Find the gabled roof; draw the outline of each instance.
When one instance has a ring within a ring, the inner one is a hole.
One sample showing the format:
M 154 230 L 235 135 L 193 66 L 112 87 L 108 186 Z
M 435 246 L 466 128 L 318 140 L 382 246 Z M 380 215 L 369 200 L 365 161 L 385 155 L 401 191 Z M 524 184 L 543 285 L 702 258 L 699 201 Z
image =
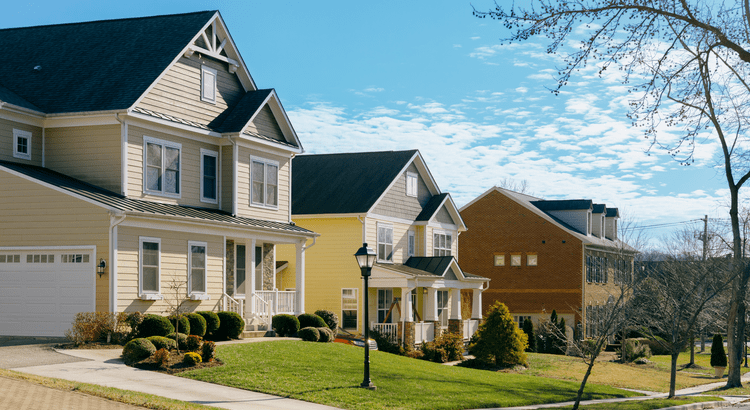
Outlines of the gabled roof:
M 168 67 L 204 26 L 216 15 L 216 10 L 182 14 L 7 29 L 0 29 L 0 52 L 4 59 L 0 67 L 1 85 L 21 99 L 3 100 L 23 107 L 48 113 L 66 113 L 129 109 Z
M 595 214 L 601 214 L 606 212 L 606 205 L 604 204 L 593 204 L 593 208 L 592 213 Z
M 238 227 L 253 228 L 281 233 L 296 234 L 307 236 L 317 236 L 314 232 L 289 223 L 232 216 L 230 213 L 220 210 L 200 208 L 169 204 L 165 204 L 129 198 L 124 196 L 51 170 L 46 168 L 24 164 L 0 160 L 0 171 L 9 171 L 87 201 L 113 211 L 120 211 L 130 214 L 185 218 L 185 220 L 226 224 Z
M 429 221 L 438 211 L 445 200 L 449 195 L 448 193 L 441 193 L 443 194 L 436 195 L 431 198 L 422 210 L 422 212 L 417 216 L 416 221 Z
M 463 280 L 467 279 L 472 280 L 488 281 L 491 279 L 476 275 L 470 274 L 462 271 L 457 262 L 453 256 L 443 256 L 441 257 L 411 257 L 403 264 L 387 264 L 377 263 L 376 266 L 405 275 L 415 277 L 434 278 L 432 279 L 441 278 L 449 280 Z M 450 271 L 451 267 L 454 267 L 462 277 L 455 277 Z
M 229 132 L 241 132 L 247 124 L 249 119 L 253 117 L 262 107 L 267 98 L 273 91 L 273 89 L 263 89 L 265 90 L 248 91 L 230 111 L 221 124 L 213 127 L 217 131 L 222 133 Z
M 418 153 L 417 149 L 406 151 L 391 151 L 310 155 L 296 156 L 292 163 L 292 214 L 298 215 L 313 214 L 334 214 L 367 213 L 411 160 Z
M 612 217 L 619 217 L 619 212 L 618 208 L 607 208 L 606 212 L 606 216 L 607 218 Z
M 532 204 L 541 210 L 546 212 L 551 211 L 583 210 L 593 209 L 593 204 L 592 200 L 576 199 L 574 200 L 549 200 L 531 201 Z

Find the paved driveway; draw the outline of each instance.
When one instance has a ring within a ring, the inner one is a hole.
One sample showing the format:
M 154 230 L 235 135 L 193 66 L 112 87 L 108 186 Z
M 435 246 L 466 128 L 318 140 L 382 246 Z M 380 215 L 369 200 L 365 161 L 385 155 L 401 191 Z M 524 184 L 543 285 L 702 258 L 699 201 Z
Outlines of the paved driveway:
M 81 358 L 59 353 L 53 350 L 53 346 L 66 341 L 66 339 L 60 338 L 30 338 L 8 337 L 0 337 L 0 368 L 6 369 L 76 362 L 88 360 Z

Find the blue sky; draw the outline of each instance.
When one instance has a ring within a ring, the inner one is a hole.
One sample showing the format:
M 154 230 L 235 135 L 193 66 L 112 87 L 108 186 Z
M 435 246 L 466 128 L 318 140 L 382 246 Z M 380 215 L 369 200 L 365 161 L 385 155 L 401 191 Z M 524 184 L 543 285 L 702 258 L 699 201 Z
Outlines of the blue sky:
M 615 207 L 639 224 L 647 225 L 689 220 L 703 217 L 726 218 L 727 186 L 719 165 L 718 146 L 710 140 L 698 141 L 699 149 L 695 164 L 685 168 L 661 150 L 646 154 L 648 144 L 638 130 L 632 128 L 625 115 L 629 97 L 614 71 L 599 79 L 594 66 L 582 71 L 558 97 L 550 94 L 560 57 L 546 54 L 543 40 L 502 46 L 500 40 L 508 34 L 499 22 L 472 17 L 472 4 L 479 9 L 491 8 L 494 2 L 486 0 L 348 2 L 344 1 L 205 1 L 55 2 L 33 1 L 7 3 L 0 18 L 2 28 L 167 14 L 219 9 L 258 87 L 276 89 L 308 153 L 420 149 L 441 189 L 451 193 L 459 207 L 505 179 L 526 180 L 533 194 L 547 199 L 586 198 Z M 666 230 L 650 230 L 652 236 L 664 235 Z

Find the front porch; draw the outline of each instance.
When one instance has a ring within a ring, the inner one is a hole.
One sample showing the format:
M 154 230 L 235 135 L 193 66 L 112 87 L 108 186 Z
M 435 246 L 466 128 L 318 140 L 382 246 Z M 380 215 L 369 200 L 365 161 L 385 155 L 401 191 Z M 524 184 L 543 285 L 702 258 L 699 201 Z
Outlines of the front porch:
M 406 333 L 413 332 L 414 342 L 414 346 L 418 346 L 425 342 L 433 341 L 437 335 L 452 331 L 449 327 L 438 326 L 436 331 L 436 322 L 409 322 L 383 323 L 371 322 L 370 329 L 377 331 L 389 339 L 392 343 L 403 344 L 405 343 L 406 336 L 403 331 L 404 327 L 408 328 Z M 459 332 L 462 336 L 464 341 L 468 342 L 477 330 L 481 320 L 479 319 L 467 319 L 459 321 Z

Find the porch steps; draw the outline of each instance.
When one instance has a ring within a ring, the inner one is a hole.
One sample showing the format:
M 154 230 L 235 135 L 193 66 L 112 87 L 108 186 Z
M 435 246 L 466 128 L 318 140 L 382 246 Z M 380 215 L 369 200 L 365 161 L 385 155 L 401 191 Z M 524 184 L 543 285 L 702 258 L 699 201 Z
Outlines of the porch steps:
M 273 331 L 269 331 L 265 330 L 255 331 L 246 330 L 242 333 L 241 338 L 245 339 L 252 338 L 275 337 L 275 332 Z

